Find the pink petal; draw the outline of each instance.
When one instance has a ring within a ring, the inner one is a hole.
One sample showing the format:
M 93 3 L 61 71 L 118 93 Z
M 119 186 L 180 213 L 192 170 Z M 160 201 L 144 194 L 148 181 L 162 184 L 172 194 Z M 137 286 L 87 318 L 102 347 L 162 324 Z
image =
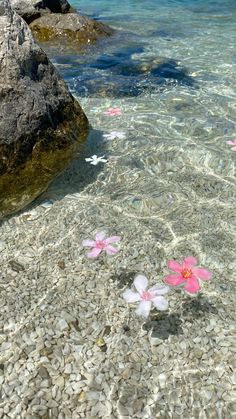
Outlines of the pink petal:
M 115 254 L 120 250 L 110 245 L 107 245 L 104 249 L 108 255 L 113 255 Z
M 236 144 L 236 140 L 232 140 L 230 141 L 226 141 L 226 145 L 227 144 L 235 146 Z
M 192 294 L 196 293 L 200 290 L 200 286 L 198 280 L 194 277 L 192 277 L 192 278 L 188 280 L 188 281 L 184 287 L 185 291 L 186 291 Z
M 87 240 L 83 240 L 82 245 L 83 246 L 87 246 L 92 247 L 96 246 L 96 242 L 94 240 L 86 239 Z
M 99 232 L 95 235 L 96 241 L 100 241 L 104 239 L 105 237 L 105 233 L 103 232 Z
M 95 258 L 101 253 L 102 249 L 94 247 L 92 250 L 93 251 L 88 252 L 87 255 L 88 258 Z
M 147 318 L 150 312 L 151 306 L 151 301 L 141 301 L 137 309 L 135 310 L 136 314 L 144 317 Z
M 156 298 L 152 300 L 152 302 L 154 305 L 158 310 L 163 311 L 167 309 L 168 307 L 168 301 L 162 296 L 157 296 Z
M 187 268 L 188 269 L 197 264 L 197 259 L 193 256 L 189 256 L 185 258 L 184 259 L 183 264 L 184 262 L 185 268 Z
M 180 275 L 175 275 L 169 274 L 171 275 L 167 275 L 164 279 L 164 281 L 173 286 L 176 286 L 181 284 L 185 282 L 186 280 Z
M 169 260 L 167 263 L 168 268 L 173 271 L 176 272 L 181 273 L 182 269 L 182 267 L 179 263 L 174 260 Z
M 113 243 L 117 242 L 121 240 L 121 237 L 119 236 L 112 236 L 105 239 L 105 240 L 107 244 L 112 243 Z
M 127 289 L 122 295 L 122 297 L 127 301 L 125 302 L 131 303 L 136 302 L 141 300 L 141 298 L 139 294 L 140 293 L 136 293 L 129 289 Z
M 143 275 L 140 274 L 136 276 L 134 280 L 134 285 L 138 292 L 141 293 L 146 290 L 147 286 L 148 286 L 148 282 L 147 278 Z
M 151 292 L 155 292 L 155 295 L 162 295 L 167 293 L 171 290 L 170 289 L 168 286 L 161 284 L 156 284 L 147 291 Z
M 209 280 L 211 278 L 212 274 L 211 272 L 204 268 L 198 267 L 200 268 L 193 268 L 192 271 L 193 273 L 196 277 L 201 279 L 202 280 Z

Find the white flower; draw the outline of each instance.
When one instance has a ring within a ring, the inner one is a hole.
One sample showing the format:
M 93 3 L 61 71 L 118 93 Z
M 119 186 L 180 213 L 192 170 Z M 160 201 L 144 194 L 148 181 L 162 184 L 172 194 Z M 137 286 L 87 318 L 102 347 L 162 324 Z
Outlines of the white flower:
M 93 156 L 90 157 L 92 158 L 85 158 L 86 161 L 93 165 L 96 165 L 101 162 L 106 163 L 107 161 L 108 160 L 104 159 L 105 156 L 98 157 L 97 155 L 93 155 Z
M 103 134 L 103 137 L 107 140 L 114 140 L 116 138 L 120 139 L 124 139 L 125 137 L 125 132 L 119 131 L 113 131 L 108 134 Z
M 147 278 L 143 275 L 140 274 L 135 277 L 133 285 L 134 285 L 138 292 L 135 292 L 128 288 L 122 295 L 126 302 L 131 303 L 136 302 L 140 302 L 136 310 L 136 314 L 147 318 L 150 312 L 152 304 L 160 311 L 166 310 L 168 307 L 168 302 L 162 295 L 167 293 L 170 289 L 169 287 L 162 284 L 156 284 L 151 288 L 147 290 L 148 282 Z

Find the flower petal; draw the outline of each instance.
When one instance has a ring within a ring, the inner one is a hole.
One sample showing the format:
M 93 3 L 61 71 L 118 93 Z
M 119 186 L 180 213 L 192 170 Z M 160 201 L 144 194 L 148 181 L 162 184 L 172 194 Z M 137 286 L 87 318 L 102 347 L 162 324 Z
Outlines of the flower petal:
M 152 300 L 152 302 L 157 309 L 161 311 L 163 311 L 167 309 L 168 307 L 168 301 L 162 296 L 158 296 Z
M 199 267 L 197 268 L 193 268 L 192 271 L 193 273 L 196 277 L 201 279 L 202 280 L 209 280 L 211 278 L 212 274 L 211 272 L 204 268 Z
M 182 269 L 182 265 L 181 265 L 177 262 L 174 260 L 169 260 L 167 263 L 168 268 L 173 271 L 176 272 L 181 273 Z
M 87 257 L 90 258 L 95 258 L 101 253 L 102 249 L 95 247 L 91 250 L 91 251 L 87 253 Z
M 182 276 L 177 274 L 175 274 L 177 275 L 171 274 L 164 277 L 164 281 L 173 286 L 176 286 L 181 284 L 185 282 L 186 280 Z
M 105 233 L 103 232 L 99 232 L 95 235 L 96 241 L 100 241 L 104 239 L 105 237 Z
M 127 301 L 125 302 L 131 303 L 136 302 L 141 300 L 141 298 L 139 294 L 139 293 L 134 292 L 130 289 L 126 289 L 128 290 L 125 290 L 123 294 L 122 293 L 122 297 Z
M 144 317 L 147 318 L 150 312 L 151 306 L 151 301 L 141 301 L 138 307 L 135 311 L 136 314 Z
M 162 295 L 168 293 L 170 291 L 170 287 L 167 286 L 162 284 L 155 284 L 155 285 L 148 290 L 148 291 L 152 292 L 153 290 L 156 294 L 157 295 Z
M 86 239 L 82 241 L 82 246 L 96 247 L 94 246 L 96 246 L 96 242 L 94 240 Z
M 106 238 L 106 243 L 108 244 L 117 242 L 121 240 L 121 237 L 119 236 L 113 236 Z
M 197 278 L 193 277 L 192 278 L 188 280 L 188 281 L 184 287 L 185 291 L 187 291 L 187 292 L 192 294 L 196 293 L 200 290 L 200 286 L 198 281 Z
M 140 274 L 136 276 L 134 280 L 134 285 L 137 290 L 140 293 L 147 289 L 148 283 L 148 279 L 143 275 Z
M 183 261 L 185 266 L 185 268 L 190 268 L 195 265 L 197 264 L 197 259 L 193 256 L 189 256 L 183 259 L 185 260 Z
M 113 255 L 115 254 L 120 250 L 110 245 L 107 245 L 104 249 L 108 255 Z

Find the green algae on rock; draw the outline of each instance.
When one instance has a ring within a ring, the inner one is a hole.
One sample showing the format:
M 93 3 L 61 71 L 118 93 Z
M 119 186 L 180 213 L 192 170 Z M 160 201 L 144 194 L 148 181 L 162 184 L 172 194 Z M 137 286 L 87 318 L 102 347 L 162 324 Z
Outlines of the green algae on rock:
M 92 19 L 90 19 L 78 13 L 69 13 L 65 14 L 59 13 L 46 14 L 35 20 L 30 24 L 30 28 L 33 32 L 37 40 L 41 42 L 50 41 L 62 38 L 68 43 L 70 42 L 75 43 L 79 46 L 83 44 L 96 42 L 100 37 L 111 36 L 114 32 L 114 30 L 108 26 L 102 23 Z

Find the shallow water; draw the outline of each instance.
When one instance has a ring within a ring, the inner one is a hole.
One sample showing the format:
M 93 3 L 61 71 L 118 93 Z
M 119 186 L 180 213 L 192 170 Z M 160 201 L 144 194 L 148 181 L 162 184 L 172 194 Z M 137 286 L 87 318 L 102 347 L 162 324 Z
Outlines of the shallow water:
M 3 279 L 1 283 L 4 303 L 0 304 L 2 335 L 23 352 L 22 369 L 25 361 L 23 331 L 34 339 L 37 328 L 47 333 L 46 346 L 59 347 L 80 339 L 76 334 L 57 337 L 51 324 L 64 309 L 79 320 L 81 334 L 86 333 L 86 327 L 111 325 L 112 332 L 108 346 L 110 351 L 106 359 L 105 372 L 118 364 L 143 366 L 141 378 L 133 382 L 121 379 L 117 371 L 110 381 L 110 397 L 113 407 L 112 413 L 100 417 L 186 418 L 229 418 L 235 416 L 235 376 L 232 365 L 235 359 L 235 255 L 236 233 L 235 198 L 235 151 L 225 142 L 236 138 L 236 29 L 236 1 L 224 0 L 207 1 L 127 0 L 81 0 L 71 2 L 79 10 L 118 29 L 115 36 L 94 46 L 88 46 L 83 54 L 58 53 L 55 49 L 48 50 L 52 60 L 81 104 L 91 124 L 91 132 L 83 152 L 32 206 L 5 221 L 0 242 Z M 203 284 L 202 294 L 195 301 L 175 291 L 170 298 L 170 314 L 156 321 L 155 315 L 144 325 L 127 311 L 120 296 L 121 290 L 130 285 L 136 272 L 143 271 L 152 282 L 161 281 L 166 270 L 166 261 L 173 258 L 181 260 L 188 255 L 195 255 L 201 264 L 213 272 L 213 280 Z M 87 260 L 80 242 L 101 230 L 122 236 L 121 252 L 110 262 L 106 258 L 93 262 Z M 81 416 L 70 399 L 60 404 L 66 418 Z M 92 166 L 84 160 L 94 154 L 106 157 L 107 163 Z M 86 362 L 94 355 L 94 343 L 88 332 Z M 110 107 L 120 107 L 121 116 L 107 116 L 103 113 Z M 114 131 L 122 132 L 122 138 L 107 140 L 103 136 Z M 160 372 L 169 377 L 165 388 L 158 382 Z M 154 349 L 145 336 L 146 329 L 151 339 L 162 341 Z M 133 409 L 125 413 L 115 400 Z M 122 327 L 128 323 L 131 335 L 125 336 Z M 35 387 L 37 365 L 30 376 Z M 80 298 L 88 301 L 82 309 L 78 306 Z M 95 370 L 97 375 L 103 370 L 98 360 Z M 138 400 L 145 404 L 145 412 L 135 404 Z M 65 271 L 58 268 L 60 260 L 65 261 Z M 10 363 L 14 366 L 16 360 L 9 355 Z M 117 350 L 121 359 L 112 358 Z M 78 416 L 71 416 L 67 407 L 71 409 Z M 141 361 L 134 358 L 140 352 Z M 175 391 L 181 397 L 176 402 Z M 24 266 L 14 265 L 12 259 Z M 94 309 L 95 317 L 89 322 Z
M 234 53 L 236 38 L 235 25 L 236 7 L 233 1 L 176 1 L 99 1 L 93 2 L 83 1 L 73 3 L 80 11 L 120 29 L 115 37 L 98 46 L 88 48 L 83 56 L 54 56 L 54 62 L 83 106 L 93 128 L 84 153 L 87 157 L 93 154 L 106 155 L 109 161 L 107 165 L 98 166 L 98 175 L 93 167 L 87 164 L 83 167 L 86 193 L 107 200 L 134 218 L 159 221 L 170 228 L 177 241 L 188 238 L 187 252 L 193 251 L 206 263 L 214 262 L 224 265 L 234 258 L 235 232 L 235 153 L 226 142 L 236 138 L 236 89 L 236 57 Z M 55 190 L 60 185 L 64 193 L 84 189 L 84 180 L 78 179 L 77 170 L 70 169 L 68 179 L 64 175 L 50 190 Z M 125 131 L 125 138 L 105 142 L 102 135 L 114 131 Z M 109 107 L 121 107 L 122 116 L 108 117 L 102 113 Z M 155 227 L 150 225 L 151 231 L 155 234 Z

